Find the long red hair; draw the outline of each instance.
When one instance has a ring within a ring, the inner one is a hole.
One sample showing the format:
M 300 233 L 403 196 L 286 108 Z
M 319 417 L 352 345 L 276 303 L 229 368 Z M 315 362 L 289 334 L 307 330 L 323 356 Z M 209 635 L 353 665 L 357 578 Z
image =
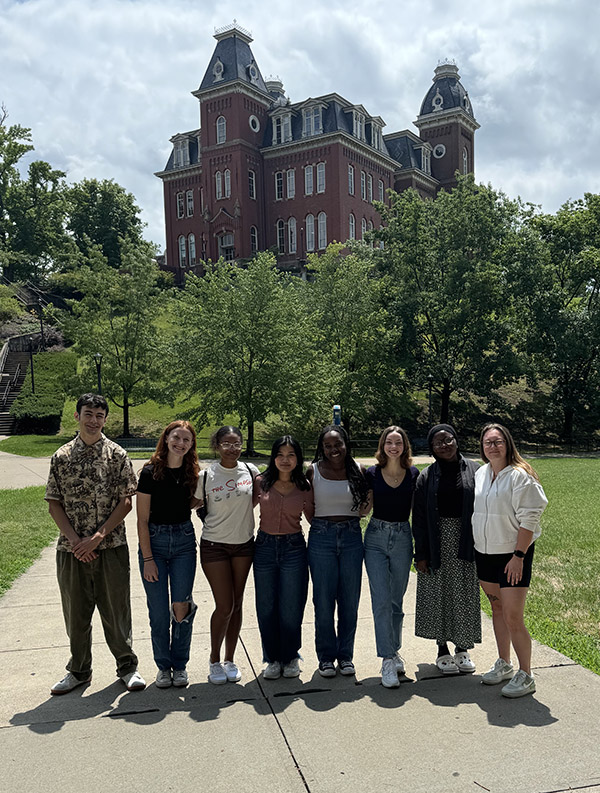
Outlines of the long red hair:
M 194 495 L 199 475 L 199 466 L 196 445 L 197 443 L 195 429 L 191 423 L 185 420 L 174 420 L 163 431 L 158 441 L 156 449 L 147 465 L 153 465 L 153 479 L 160 480 L 165 477 L 165 470 L 167 467 L 168 453 L 167 438 L 172 431 L 178 428 L 186 429 L 192 434 L 192 444 L 183 459 L 182 465 L 184 476 L 184 482 L 190 490 L 190 494 Z

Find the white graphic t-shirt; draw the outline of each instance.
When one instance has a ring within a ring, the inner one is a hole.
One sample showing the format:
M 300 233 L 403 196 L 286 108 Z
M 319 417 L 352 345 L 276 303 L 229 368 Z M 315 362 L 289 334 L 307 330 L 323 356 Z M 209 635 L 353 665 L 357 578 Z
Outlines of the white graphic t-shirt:
M 226 468 L 216 461 L 207 470 L 205 487 L 207 514 L 202 533 L 202 539 L 213 542 L 221 542 L 231 544 L 241 544 L 247 542 L 254 534 L 254 519 L 252 502 L 253 478 L 260 473 L 252 463 L 247 465 L 238 461 L 236 468 Z M 203 484 L 204 472 L 201 470 L 195 495 L 198 499 L 203 499 Z

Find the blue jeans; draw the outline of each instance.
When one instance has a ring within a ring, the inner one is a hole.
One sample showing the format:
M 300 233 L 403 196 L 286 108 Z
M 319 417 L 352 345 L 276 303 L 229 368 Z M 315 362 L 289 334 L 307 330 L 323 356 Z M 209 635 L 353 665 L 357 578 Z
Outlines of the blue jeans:
M 278 662 L 285 664 L 298 657 L 301 644 L 301 628 L 308 590 L 308 571 L 306 543 L 301 533 L 274 535 L 259 531 L 255 542 L 253 563 L 257 617 L 261 636 L 264 663 Z
M 193 524 L 189 521 L 181 524 L 163 525 L 149 523 L 149 530 L 152 552 L 158 571 L 158 582 L 149 582 L 143 578 L 143 561 L 141 552 L 139 552 L 140 567 L 148 605 L 154 660 L 160 670 L 184 670 L 189 659 L 193 622 L 197 608 L 192 599 L 192 590 L 197 563 L 196 542 Z M 173 618 L 171 603 L 189 602 L 190 608 L 188 615 L 180 622 Z
M 352 661 L 362 578 L 363 546 L 359 517 L 336 522 L 318 518 L 313 518 L 308 543 L 308 558 L 313 587 L 313 598 L 315 617 L 316 650 L 319 662 Z M 336 604 L 338 621 L 336 634 L 334 615 Z
M 364 537 L 365 563 L 369 581 L 375 630 L 377 655 L 383 658 L 392 657 L 402 644 L 401 636 L 404 615 L 403 608 L 403 599 L 408 583 L 413 551 L 411 530 L 408 522 L 390 522 L 371 518 Z

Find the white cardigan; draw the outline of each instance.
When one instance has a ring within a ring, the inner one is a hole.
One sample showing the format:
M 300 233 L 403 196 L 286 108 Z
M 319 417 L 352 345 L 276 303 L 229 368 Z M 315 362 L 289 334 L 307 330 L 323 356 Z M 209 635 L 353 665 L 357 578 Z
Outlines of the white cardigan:
M 475 497 L 472 521 L 475 549 L 481 553 L 490 554 L 512 553 L 516 547 L 518 531 L 520 527 L 533 532 L 533 542 L 541 535 L 540 518 L 548 502 L 542 487 L 538 481 L 521 468 L 508 466 L 501 471 L 492 482 L 492 466 L 488 463 L 477 470 L 475 474 Z

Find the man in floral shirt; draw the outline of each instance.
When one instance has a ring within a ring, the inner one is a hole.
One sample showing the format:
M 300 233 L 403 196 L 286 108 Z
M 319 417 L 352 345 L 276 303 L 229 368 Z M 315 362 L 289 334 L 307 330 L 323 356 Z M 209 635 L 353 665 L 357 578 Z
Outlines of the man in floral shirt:
M 136 493 L 137 482 L 130 459 L 122 447 L 106 438 L 102 432 L 108 413 L 108 404 L 101 395 L 85 394 L 77 402 L 75 417 L 79 426 L 79 433 L 74 440 L 62 446 L 52 457 L 45 497 L 49 504 L 49 511 L 60 531 L 57 547 L 57 573 L 66 628 L 70 641 L 71 657 L 67 665 L 67 675 L 50 689 L 52 694 L 64 694 L 92 679 L 92 617 L 96 605 L 101 615 L 106 641 L 117 662 L 117 674 L 131 691 L 145 689 L 145 682 L 137 671 L 138 660 L 132 649 L 130 592 L 129 585 L 129 553 L 126 537 L 124 519 L 132 507 L 132 496 Z

